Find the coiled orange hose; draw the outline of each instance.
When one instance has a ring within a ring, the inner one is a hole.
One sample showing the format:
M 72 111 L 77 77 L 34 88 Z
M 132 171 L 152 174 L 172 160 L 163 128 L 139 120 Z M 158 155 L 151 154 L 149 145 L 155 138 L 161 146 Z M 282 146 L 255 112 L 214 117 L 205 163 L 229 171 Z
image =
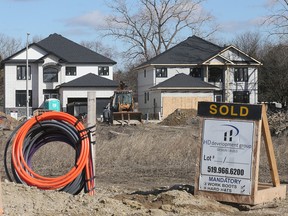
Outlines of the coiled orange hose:
M 27 185 L 34 186 L 40 189 L 49 190 L 58 190 L 64 187 L 69 184 L 74 180 L 85 170 L 86 186 L 90 195 L 94 195 L 94 190 L 95 184 L 94 180 L 93 165 L 91 157 L 91 148 L 90 143 L 89 134 L 82 123 L 78 119 L 71 115 L 63 112 L 51 112 L 46 112 L 41 115 L 32 118 L 26 121 L 19 129 L 15 135 L 12 145 L 12 159 L 13 167 L 15 171 L 21 180 L 25 182 Z M 73 168 L 69 172 L 64 175 L 56 177 L 48 177 L 42 176 L 34 172 L 27 164 L 24 158 L 23 153 L 23 146 L 24 140 L 28 132 L 33 126 L 37 124 L 41 124 L 41 121 L 45 121 L 47 120 L 64 121 L 69 124 L 76 128 L 81 138 L 81 151 Z

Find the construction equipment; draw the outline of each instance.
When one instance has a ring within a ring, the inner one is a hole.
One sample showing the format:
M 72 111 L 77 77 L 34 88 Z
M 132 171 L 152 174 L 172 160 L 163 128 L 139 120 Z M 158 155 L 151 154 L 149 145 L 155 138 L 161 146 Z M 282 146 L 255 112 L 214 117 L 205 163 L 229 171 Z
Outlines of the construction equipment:
M 118 124 L 125 125 L 125 124 L 129 125 L 138 124 L 142 123 L 142 113 L 140 112 L 135 111 L 135 105 L 133 97 L 133 93 L 132 90 L 125 90 L 124 88 L 126 87 L 124 83 L 120 81 L 120 85 L 118 90 L 114 91 L 114 95 L 111 97 L 111 101 L 106 107 L 103 112 L 103 115 L 104 121 L 108 122 L 113 125 Z

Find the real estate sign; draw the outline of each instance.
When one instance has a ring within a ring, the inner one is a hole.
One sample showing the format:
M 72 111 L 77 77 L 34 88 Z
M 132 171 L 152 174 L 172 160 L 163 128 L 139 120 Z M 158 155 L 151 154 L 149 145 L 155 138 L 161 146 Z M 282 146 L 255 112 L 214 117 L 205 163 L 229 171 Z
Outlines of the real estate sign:
M 203 119 L 202 139 L 199 180 L 199 190 L 206 191 L 228 193 L 246 195 L 251 195 L 252 167 L 253 163 L 254 135 L 254 121 L 261 119 L 261 106 L 257 106 L 253 105 L 205 102 L 199 102 L 198 107 L 198 115 L 208 118 Z
M 204 121 L 202 145 L 201 163 L 199 187 L 200 190 L 205 190 L 209 191 L 251 195 L 251 174 L 253 146 L 253 139 L 254 123 L 252 122 L 231 121 L 223 120 L 212 120 L 206 119 Z
M 274 151 L 266 113 L 265 105 L 258 105 L 231 103 L 198 102 L 198 116 L 201 116 L 201 123 L 202 133 L 201 138 L 198 143 L 198 156 L 196 160 L 196 170 L 194 194 L 206 196 L 210 198 L 214 198 L 219 201 L 223 201 L 253 205 L 262 203 L 272 201 L 276 198 L 286 198 L 286 185 L 280 185 L 280 183 Z M 264 138 L 265 147 L 271 172 L 272 185 L 258 182 L 259 172 L 260 150 L 261 138 Z

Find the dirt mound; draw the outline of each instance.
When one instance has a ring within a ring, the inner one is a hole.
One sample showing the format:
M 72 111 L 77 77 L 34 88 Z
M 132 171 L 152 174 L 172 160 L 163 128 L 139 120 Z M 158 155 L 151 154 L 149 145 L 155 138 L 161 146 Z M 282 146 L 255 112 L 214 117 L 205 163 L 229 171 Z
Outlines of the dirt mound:
M 193 109 L 176 109 L 175 111 L 168 116 L 160 123 L 158 124 L 170 126 L 188 125 L 197 124 L 199 123 L 199 119 L 197 116 L 197 110 Z
M 2 112 L 0 112 L 0 130 L 12 130 L 18 126 L 20 122 L 15 119 L 12 117 Z

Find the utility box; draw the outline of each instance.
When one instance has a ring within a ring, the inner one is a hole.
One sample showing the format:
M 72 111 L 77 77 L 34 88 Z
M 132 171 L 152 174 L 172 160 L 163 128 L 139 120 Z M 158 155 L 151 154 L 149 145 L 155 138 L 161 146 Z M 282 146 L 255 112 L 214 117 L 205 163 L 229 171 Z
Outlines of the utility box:
M 56 111 L 60 111 L 60 101 L 57 99 L 52 98 L 45 100 L 44 105 L 44 109 Z

